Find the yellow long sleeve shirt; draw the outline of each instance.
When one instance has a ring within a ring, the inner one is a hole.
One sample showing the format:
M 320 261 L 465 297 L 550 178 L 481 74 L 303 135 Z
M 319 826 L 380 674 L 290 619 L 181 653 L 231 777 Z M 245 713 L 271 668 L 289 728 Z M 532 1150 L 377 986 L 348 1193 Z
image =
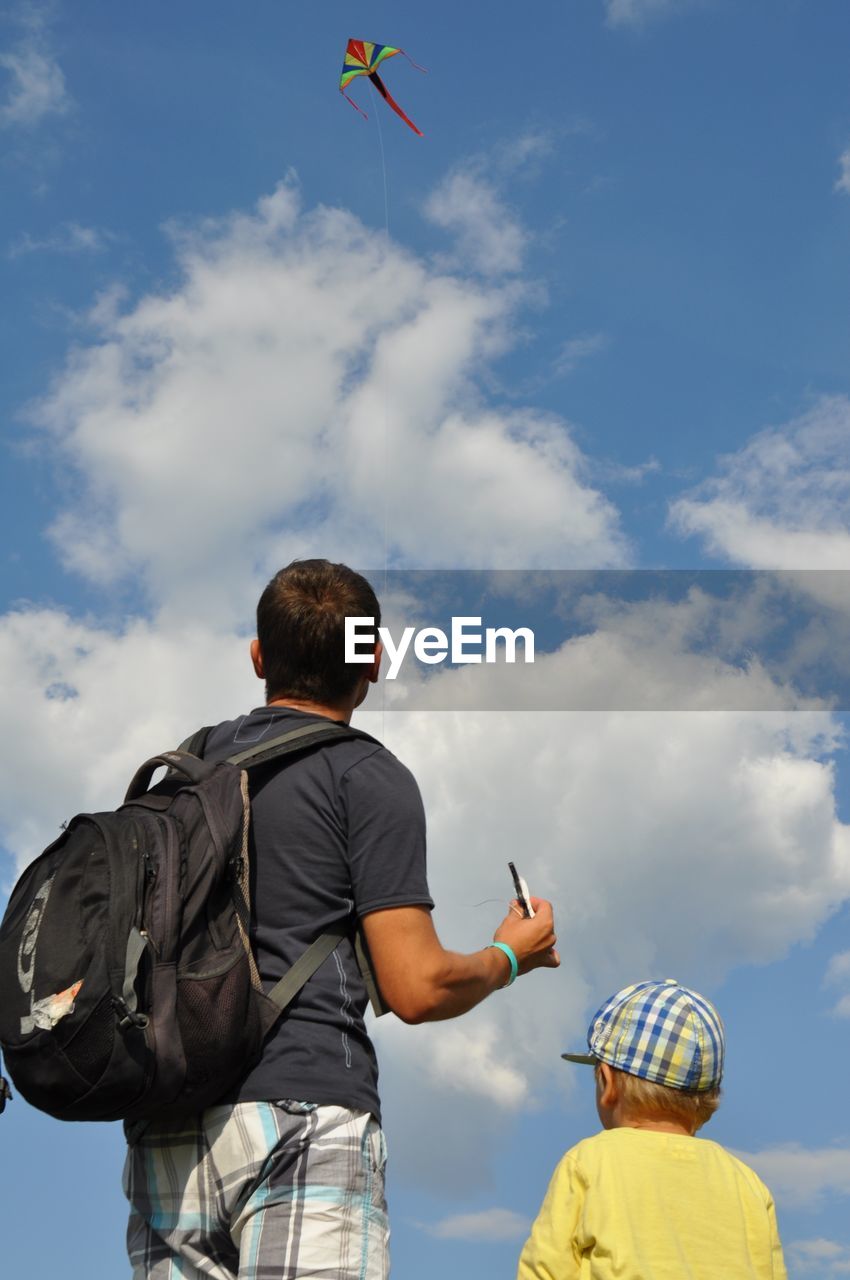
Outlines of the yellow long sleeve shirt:
M 772 1197 L 755 1172 L 714 1142 L 696 1137 L 623 1127 L 602 1132 L 575 1145 L 560 1161 L 520 1259 L 517 1280 L 787 1280 Z

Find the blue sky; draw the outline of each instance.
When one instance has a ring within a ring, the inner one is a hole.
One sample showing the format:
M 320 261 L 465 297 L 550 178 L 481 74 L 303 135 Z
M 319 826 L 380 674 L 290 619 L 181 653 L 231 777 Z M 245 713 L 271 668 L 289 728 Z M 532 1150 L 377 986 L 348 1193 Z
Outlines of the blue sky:
M 114 804 L 137 762 L 207 720 L 233 716 L 260 700 L 244 656 L 255 599 L 271 572 L 297 554 L 403 569 L 697 569 L 844 570 L 850 562 L 850 140 L 850 14 L 842 1 L 539 0 L 530 14 L 504 4 L 232 4 L 221 0 L 79 5 L 6 3 L 0 16 L 0 235 L 4 529 L 0 637 L 7 749 L 0 784 L 3 889 L 74 810 Z M 414 769 L 426 799 L 437 923 L 446 944 L 471 950 L 489 938 L 508 890 L 507 857 L 557 906 L 564 966 L 497 995 L 468 1020 L 433 1028 L 378 1027 L 389 1144 L 394 1274 L 511 1278 L 518 1250 L 560 1152 L 595 1126 L 588 1081 L 559 1062 L 560 1049 L 582 1045 L 588 1014 L 620 984 L 670 973 L 714 996 L 726 1020 L 730 1049 L 725 1103 L 705 1134 L 747 1155 L 775 1191 L 791 1277 L 834 1277 L 850 1272 L 850 1123 L 840 1087 L 850 1041 L 850 777 L 843 716 L 798 697 L 793 676 L 706 652 L 706 633 L 740 644 L 745 624 L 697 595 L 654 609 L 584 600 L 582 628 L 546 658 L 553 691 L 586 687 L 591 710 L 508 713 L 498 671 L 488 701 L 454 715 L 374 704 L 360 719 Z M 70 1280 L 123 1274 L 119 1132 L 57 1125 L 16 1100 L 0 1121 L 5 1178 L 0 1228 L 12 1264 Z M 360 119 L 335 90 L 349 35 L 403 46 L 427 74 L 398 57 L 385 66 L 387 86 L 426 135 L 419 140 L 360 83 L 351 90 L 370 118 Z M 793 586 L 844 640 L 847 604 L 834 579 L 805 572 Z M 769 591 L 745 611 L 757 634 L 777 606 Z M 440 692 L 465 704 L 457 672 L 447 671 Z

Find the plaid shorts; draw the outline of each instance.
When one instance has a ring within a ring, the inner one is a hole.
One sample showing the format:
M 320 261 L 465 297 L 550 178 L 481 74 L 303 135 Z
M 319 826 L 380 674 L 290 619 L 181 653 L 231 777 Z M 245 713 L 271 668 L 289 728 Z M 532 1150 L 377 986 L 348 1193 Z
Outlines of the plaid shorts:
M 131 1126 L 123 1186 L 131 1206 L 127 1240 L 134 1280 L 305 1280 L 318 1276 L 338 1280 L 387 1280 L 389 1227 L 384 1196 L 385 1140 L 380 1126 L 369 1114 L 338 1107 L 286 1100 L 274 1103 L 252 1102 L 212 1107 L 191 1121 Z

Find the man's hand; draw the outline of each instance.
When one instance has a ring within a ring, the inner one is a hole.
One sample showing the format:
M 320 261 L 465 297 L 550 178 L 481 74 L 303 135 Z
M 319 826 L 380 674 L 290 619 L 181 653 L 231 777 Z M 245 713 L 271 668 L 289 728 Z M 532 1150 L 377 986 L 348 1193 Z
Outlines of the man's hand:
M 494 941 L 502 942 L 510 946 L 517 958 L 519 975 L 538 967 L 559 967 L 560 957 L 555 948 L 556 939 L 552 906 L 548 901 L 531 897 L 530 902 L 535 914 L 532 918 L 524 917 L 521 905 L 517 900 L 513 901 L 509 912 L 494 934 Z

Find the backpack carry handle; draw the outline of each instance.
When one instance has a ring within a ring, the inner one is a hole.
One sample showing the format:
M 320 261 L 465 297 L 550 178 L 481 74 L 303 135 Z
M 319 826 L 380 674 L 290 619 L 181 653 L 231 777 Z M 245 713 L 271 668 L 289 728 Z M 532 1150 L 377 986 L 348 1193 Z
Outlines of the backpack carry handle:
M 165 767 L 171 770 L 184 774 L 192 784 L 200 783 L 210 776 L 216 767 L 214 763 L 204 761 L 187 752 L 175 751 L 167 751 L 150 759 L 138 769 L 129 785 L 123 803 L 136 799 L 147 792 L 154 772 L 160 767 Z

